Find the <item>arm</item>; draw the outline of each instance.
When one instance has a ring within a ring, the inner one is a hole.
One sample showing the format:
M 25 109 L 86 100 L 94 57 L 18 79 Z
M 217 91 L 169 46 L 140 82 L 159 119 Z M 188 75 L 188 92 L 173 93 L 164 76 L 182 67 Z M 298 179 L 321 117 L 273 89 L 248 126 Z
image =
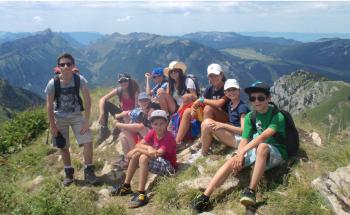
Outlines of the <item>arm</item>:
M 216 125 L 215 129 L 223 128 L 231 132 L 236 134 L 240 134 L 241 135 L 243 131 L 244 124 L 244 120 L 245 114 L 241 114 L 240 121 L 241 127 L 237 127 L 231 124 L 227 123 L 216 122 L 217 125 Z
M 156 149 L 149 145 L 147 145 L 147 143 L 144 139 L 139 142 L 141 143 L 138 143 L 132 151 L 133 151 L 132 154 L 138 152 L 139 152 L 148 156 L 152 158 L 156 158 L 164 154 L 164 150 L 160 149 L 156 150 Z
M 195 100 L 196 98 L 197 100 L 196 90 L 194 89 L 189 89 L 189 92 L 191 93 L 186 93 L 182 96 L 183 100 L 183 103 L 188 103 Z
M 147 94 L 150 96 L 152 95 L 152 91 L 150 87 L 150 77 L 151 77 L 150 73 L 146 73 L 145 75 L 146 81 L 146 89 L 145 89 Z
M 244 156 L 244 154 L 248 152 L 250 149 L 255 148 L 261 143 L 264 143 L 269 137 L 273 136 L 276 132 L 276 131 L 270 128 L 267 128 L 265 131 L 251 141 L 243 147 L 238 152 L 238 154 L 240 154 Z
M 54 95 L 47 95 L 46 104 L 48 115 L 49 124 L 52 135 L 56 137 L 58 132 L 58 129 L 55 122 L 54 117 L 53 107 Z
M 124 118 L 122 117 L 129 116 L 127 115 L 131 112 L 129 111 L 123 111 L 120 113 L 116 113 L 114 116 L 115 119 Z
M 99 119 L 98 121 L 101 123 L 99 124 L 104 124 L 102 123 L 104 112 L 104 106 L 106 101 L 107 101 L 111 98 L 117 94 L 117 89 L 114 89 L 100 99 L 99 102 L 99 112 L 100 110 Z
M 130 131 L 137 132 L 144 128 L 145 126 L 141 123 L 124 123 L 116 122 L 115 125 L 117 128 L 124 129 Z
M 91 110 L 91 99 L 89 91 L 87 85 L 83 85 L 82 88 L 82 92 L 85 106 L 84 117 L 84 123 L 80 132 L 82 134 L 84 134 L 89 128 L 89 121 Z

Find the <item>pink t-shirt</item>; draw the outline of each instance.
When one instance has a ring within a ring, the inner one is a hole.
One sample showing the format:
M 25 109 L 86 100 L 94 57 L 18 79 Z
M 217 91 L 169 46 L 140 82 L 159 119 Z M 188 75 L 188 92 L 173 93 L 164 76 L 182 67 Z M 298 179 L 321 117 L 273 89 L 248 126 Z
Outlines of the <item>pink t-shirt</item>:
M 143 139 L 149 144 L 156 149 L 161 149 L 165 151 L 165 153 L 161 156 L 165 159 L 169 161 L 175 169 L 177 168 L 176 157 L 176 143 L 174 137 L 171 132 L 167 131 L 165 135 L 162 139 L 158 139 L 156 132 L 152 128 Z

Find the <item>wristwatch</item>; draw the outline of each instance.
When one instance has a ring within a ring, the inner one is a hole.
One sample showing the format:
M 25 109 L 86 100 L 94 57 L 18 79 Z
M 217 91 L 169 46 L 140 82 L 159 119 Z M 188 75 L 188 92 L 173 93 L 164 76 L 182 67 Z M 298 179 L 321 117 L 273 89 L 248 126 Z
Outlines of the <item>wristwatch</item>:
M 200 97 L 199 100 L 200 103 L 204 103 L 204 97 Z

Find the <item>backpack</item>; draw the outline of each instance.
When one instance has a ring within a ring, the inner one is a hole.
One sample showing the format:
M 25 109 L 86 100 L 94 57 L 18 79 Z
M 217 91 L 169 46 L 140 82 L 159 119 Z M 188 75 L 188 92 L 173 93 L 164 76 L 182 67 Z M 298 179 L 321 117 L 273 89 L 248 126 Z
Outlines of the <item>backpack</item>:
M 291 157 L 296 155 L 299 149 L 299 135 L 292 117 L 290 113 L 289 112 L 284 110 L 280 110 L 274 103 L 268 103 L 272 105 L 273 105 L 272 116 L 270 120 L 269 125 L 271 122 L 273 117 L 279 112 L 284 116 L 285 120 L 285 125 L 286 135 L 285 139 L 279 132 L 277 132 L 272 136 L 279 142 L 285 144 L 287 149 L 288 157 Z M 256 124 L 256 116 L 257 112 L 255 110 L 250 116 L 250 120 L 254 131 L 257 131 Z
M 79 110 L 84 111 L 83 103 L 81 98 L 80 95 L 80 76 L 76 74 L 73 74 L 74 84 L 75 92 L 77 96 L 78 100 L 78 102 L 81 108 L 81 109 Z M 59 97 L 61 92 L 60 81 L 59 77 L 57 74 L 54 78 L 54 86 L 55 90 L 54 99 L 56 102 L 56 108 L 58 109 L 60 105 Z
M 194 83 L 195 84 L 197 97 L 201 96 L 200 95 L 200 87 L 198 79 L 194 74 L 187 74 L 187 76 L 185 77 L 192 79 Z

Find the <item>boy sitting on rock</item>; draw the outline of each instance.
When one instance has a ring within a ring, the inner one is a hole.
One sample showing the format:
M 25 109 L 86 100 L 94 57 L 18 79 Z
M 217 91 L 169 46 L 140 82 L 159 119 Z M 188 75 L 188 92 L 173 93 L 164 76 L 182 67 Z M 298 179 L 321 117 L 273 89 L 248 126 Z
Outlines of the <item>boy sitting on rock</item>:
M 242 135 L 242 139 L 240 143 L 236 154 L 225 163 L 216 173 L 204 193 L 194 199 L 191 204 L 192 208 L 199 212 L 208 210 L 209 206 L 209 198 L 216 188 L 222 185 L 227 178 L 232 173 L 237 173 L 243 168 L 254 164 L 254 169 L 249 186 L 242 192 L 241 203 L 246 206 L 251 206 L 256 204 L 256 192 L 257 186 L 264 173 L 264 171 L 283 164 L 287 158 L 287 152 L 286 145 L 283 143 L 278 141 L 274 134 L 278 134 L 284 138 L 286 136 L 285 125 L 285 119 L 282 113 L 273 114 L 273 107 L 269 105 L 270 99 L 271 99 L 269 86 L 261 82 L 255 82 L 252 86 L 245 89 L 245 92 L 249 95 L 249 99 L 255 111 L 248 113 L 244 120 L 244 126 Z M 256 114 L 255 126 L 252 124 L 251 115 Z
M 176 145 L 174 137 L 171 132 L 167 131 L 167 126 L 168 122 L 167 113 L 163 110 L 156 110 L 151 113 L 150 120 L 152 128 L 148 133 L 127 155 L 130 160 L 129 163 L 125 180 L 123 184 L 113 187 L 111 194 L 114 195 L 126 195 L 132 193 L 130 183 L 138 166 L 140 169 L 140 174 L 138 190 L 134 195 L 130 203 L 130 208 L 134 208 L 142 206 L 148 203 L 148 199 L 145 192 L 145 187 L 147 180 L 148 172 L 163 176 L 164 175 L 175 174 L 176 164 Z

